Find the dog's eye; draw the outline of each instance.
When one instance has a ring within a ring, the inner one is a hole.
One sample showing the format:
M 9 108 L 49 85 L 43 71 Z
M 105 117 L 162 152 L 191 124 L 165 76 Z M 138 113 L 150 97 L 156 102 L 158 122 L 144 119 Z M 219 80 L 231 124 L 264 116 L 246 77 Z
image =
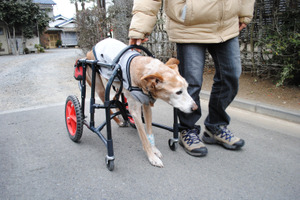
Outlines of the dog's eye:
M 182 90 L 176 92 L 177 95 L 181 95 L 182 94 Z

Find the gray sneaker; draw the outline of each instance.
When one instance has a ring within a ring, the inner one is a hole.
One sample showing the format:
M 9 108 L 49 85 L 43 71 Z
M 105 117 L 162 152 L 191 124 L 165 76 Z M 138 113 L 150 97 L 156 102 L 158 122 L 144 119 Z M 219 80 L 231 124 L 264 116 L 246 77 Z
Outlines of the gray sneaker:
M 184 149 L 187 153 L 193 156 L 198 156 L 196 157 L 205 156 L 207 153 L 207 149 L 200 139 L 198 135 L 199 134 L 199 130 L 197 129 L 188 129 L 190 130 L 185 130 L 181 131 L 179 143 Z
M 244 146 L 245 142 L 244 140 L 237 137 L 228 129 L 227 130 L 227 126 L 217 126 L 214 131 L 210 130 L 206 127 L 206 128 L 202 136 L 203 143 L 204 142 L 208 144 L 219 144 L 228 149 L 234 150 L 239 149 Z

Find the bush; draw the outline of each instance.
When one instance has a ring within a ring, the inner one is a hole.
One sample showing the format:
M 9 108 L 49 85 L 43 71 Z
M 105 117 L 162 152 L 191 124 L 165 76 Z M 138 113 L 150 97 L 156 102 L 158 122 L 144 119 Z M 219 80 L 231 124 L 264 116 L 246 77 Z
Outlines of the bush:
M 44 53 L 45 52 L 43 47 L 39 44 L 35 44 L 35 48 L 36 48 L 38 53 Z
M 57 40 L 56 43 L 56 47 L 60 47 L 62 45 L 62 41 L 61 40 Z
M 300 85 L 299 74 L 300 76 L 300 33 L 286 33 L 282 34 L 276 34 L 270 35 L 266 37 L 266 47 L 265 45 L 266 50 L 264 52 L 273 56 L 267 61 L 270 63 L 276 63 L 278 66 L 275 67 L 275 71 L 279 71 L 276 76 L 278 80 L 276 85 L 279 86 L 285 84 L 283 83 Z
M 272 70 L 271 73 L 276 76 L 277 81 L 276 85 L 281 86 L 285 84 L 296 85 L 300 85 L 300 34 L 299 32 L 300 28 L 300 24 L 298 20 L 300 13 L 290 11 L 285 13 L 287 14 L 274 26 L 266 27 L 265 32 L 265 37 L 259 41 L 263 49 L 263 53 L 269 58 L 265 60 Z
M 29 54 L 30 53 L 28 48 L 24 48 L 24 52 L 25 54 Z

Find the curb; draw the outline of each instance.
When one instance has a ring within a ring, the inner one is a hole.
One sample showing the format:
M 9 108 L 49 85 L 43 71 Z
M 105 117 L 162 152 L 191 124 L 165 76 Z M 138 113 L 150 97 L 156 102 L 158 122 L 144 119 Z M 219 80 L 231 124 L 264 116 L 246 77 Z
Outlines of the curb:
M 261 103 L 242 99 L 238 98 L 235 98 L 233 102 L 230 105 L 230 106 L 241 109 L 257 113 L 262 114 L 281 119 L 293 122 L 298 123 L 300 124 L 300 112 L 294 112 L 290 110 L 271 106 L 266 104 Z M 210 95 L 210 91 L 201 91 L 200 95 L 202 100 L 209 100 Z

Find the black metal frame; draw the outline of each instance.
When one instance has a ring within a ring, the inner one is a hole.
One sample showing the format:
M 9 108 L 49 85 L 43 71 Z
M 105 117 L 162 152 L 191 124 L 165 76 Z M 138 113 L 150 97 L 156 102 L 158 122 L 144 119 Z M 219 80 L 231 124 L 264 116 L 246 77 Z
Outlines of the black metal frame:
M 77 61 L 83 66 L 83 80 L 80 81 L 81 97 L 81 110 L 83 117 L 85 112 L 86 85 L 86 70 L 89 65 L 92 69 L 92 76 L 90 104 L 90 120 L 89 124 L 85 119 L 84 124 L 93 132 L 97 134 L 106 146 L 107 149 L 106 164 L 109 170 L 113 170 L 114 166 L 114 156 L 112 134 L 111 123 L 111 119 L 121 114 L 126 123 L 128 122 L 128 117 L 131 117 L 130 114 L 126 108 L 127 104 L 125 101 L 123 93 L 122 94 L 123 84 L 120 80 L 120 86 L 117 90 L 114 100 L 110 100 L 110 93 L 113 83 L 115 79 L 122 80 L 122 73 L 120 65 L 118 63 L 123 54 L 127 51 L 131 49 L 138 49 L 142 50 L 149 56 L 154 57 L 150 51 L 142 46 L 132 45 L 127 47 L 121 52 L 118 55 L 113 61 L 111 65 L 92 60 L 81 59 Z M 112 75 L 108 81 L 105 90 L 105 100 L 103 104 L 95 104 L 95 83 L 96 73 L 99 73 L 99 68 L 104 67 L 113 69 Z M 179 127 L 177 117 L 177 110 L 176 108 L 173 109 L 174 119 L 173 127 L 171 127 L 155 123 L 152 123 L 153 126 L 167 130 L 173 133 L 173 137 L 169 141 L 169 145 L 172 150 L 176 150 L 177 147 Z M 106 119 L 103 123 L 96 127 L 95 126 L 95 109 L 105 109 Z M 111 115 L 109 110 L 112 108 L 118 108 L 119 110 Z M 101 132 L 106 125 L 107 135 L 106 138 Z M 119 99 L 121 95 L 121 102 Z

